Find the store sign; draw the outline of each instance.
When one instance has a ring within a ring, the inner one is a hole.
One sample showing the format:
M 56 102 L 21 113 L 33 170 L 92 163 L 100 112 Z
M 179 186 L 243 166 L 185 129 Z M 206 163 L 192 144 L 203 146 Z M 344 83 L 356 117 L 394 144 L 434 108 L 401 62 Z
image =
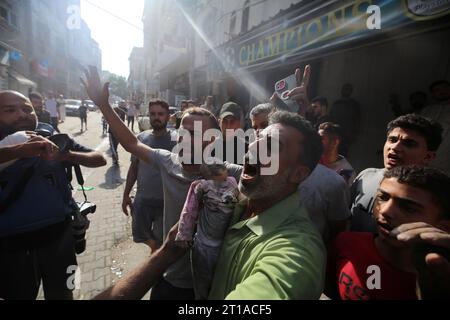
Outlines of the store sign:
M 41 61 L 34 60 L 32 63 L 33 71 L 37 74 L 42 77 L 48 78 L 52 78 L 54 77 L 54 73 L 52 69 L 49 66 L 49 62 L 46 60 L 39 60 Z
M 22 53 L 18 51 L 11 51 L 10 54 L 10 59 L 14 61 L 20 61 L 23 57 Z
M 448 14 L 450 9 L 450 0 L 408 0 L 404 1 L 406 11 L 410 17 L 416 20 L 424 20 L 431 19 Z
M 359 0 L 357 1 L 348 1 L 343 6 L 341 1 L 334 2 L 330 5 L 323 7 L 318 6 L 310 12 L 305 13 L 300 10 L 297 14 L 286 14 L 292 18 L 286 18 L 273 27 L 264 29 L 258 28 L 235 41 L 230 42 L 220 47 L 209 55 L 209 60 L 213 73 L 219 71 L 232 72 L 237 69 L 252 67 L 275 61 L 282 63 L 288 58 L 321 52 L 354 40 L 369 38 L 418 20 L 412 13 L 424 15 L 429 19 L 434 19 L 450 12 L 450 0 L 431 1 L 367 0 Z M 380 20 L 378 24 L 380 28 L 371 28 L 370 25 L 373 20 L 373 8 L 377 8 Z

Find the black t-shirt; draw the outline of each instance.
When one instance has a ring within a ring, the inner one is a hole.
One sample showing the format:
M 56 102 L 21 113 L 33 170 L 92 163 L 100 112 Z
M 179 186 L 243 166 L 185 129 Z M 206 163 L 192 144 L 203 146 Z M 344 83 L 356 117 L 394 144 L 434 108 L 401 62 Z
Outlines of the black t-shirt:
M 114 110 L 118 115 L 120 119 L 124 122 L 126 118 L 126 111 L 122 110 L 124 109 L 119 108 L 115 107 L 117 108 L 114 108 Z M 111 126 L 109 126 L 108 132 L 111 133 L 112 133 Z
M 39 111 L 36 110 L 35 112 L 38 119 L 38 122 L 50 124 L 50 125 L 52 124 L 51 120 L 51 116 L 49 112 L 45 110 Z
M 79 109 L 79 116 L 82 118 L 86 118 L 87 116 L 87 107 L 85 106 L 80 106 Z

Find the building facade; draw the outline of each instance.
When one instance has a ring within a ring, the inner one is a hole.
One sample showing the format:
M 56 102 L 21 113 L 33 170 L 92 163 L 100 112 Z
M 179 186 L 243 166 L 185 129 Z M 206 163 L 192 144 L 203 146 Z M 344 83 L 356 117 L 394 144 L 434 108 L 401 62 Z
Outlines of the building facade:
M 138 103 L 142 103 L 144 101 L 145 83 L 145 63 L 144 48 L 134 47 L 131 54 L 129 59 L 130 67 L 130 74 L 128 80 L 128 89 L 132 100 Z
M 145 82 L 145 100 L 147 101 L 152 98 L 161 97 L 169 101 L 170 104 L 175 105 L 177 101 L 190 97 L 189 74 L 193 51 L 191 47 L 192 42 L 190 37 L 194 34 L 177 1 L 173 0 L 146 0 L 143 18 L 144 28 Z M 190 8 L 196 1 L 185 1 L 184 3 L 190 3 L 186 8 Z
M 393 95 L 398 96 L 402 105 L 407 107 L 409 94 L 418 90 L 426 92 L 433 81 L 441 79 L 450 80 L 450 5 L 449 1 L 389 0 L 296 1 L 290 0 L 271 1 L 267 0 L 199 0 L 193 2 L 183 15 L 193 36 L 189 36 L 188 52 L 163 69 L 156 68 L 151 71 L 161 77 L 165 72 L 169 80 L 167 88 L 176 92 L 186 92 L 185 86 L 189 86 L 189 96 L 201 102 L 206 95 L 214 95 L 217 105 L 232 100 L 249 109 L 257 104 L 268 100 L 274 91 L 276 82 L 293 74 L 297 68 L 310 64 L 313 69 L 309 94 L 310 98 L 319 95 L 326 96 L 331 104 L 340 98 L 341 86 L 347 82 L 354 86 L 353 98 L 358 101 L 361 107 L 360 131 L 350 151 L 349 158 L 357 170 L 373 166 L 382 167 L 382 146 L 384 142 L 386 124 L 394 118 L 390 101 Z M 145 34 L 149 43 L 156 39 L 149 34 Z M 152 52 L 149 59 L 157 59 L 157 52 Z
M 46 95 L 51 93 L 73 98 L 80 98 L 83 94 L 79 79 L 83 71 L 82 67 L 89 65 L 94 65 L 101 69 L 101 52 L 99 46 L 91 37 L 89 28 L 80 16 L 80 0 L 0 0 L 0 56 L 2 57 L 0 82 L 2 87 L 19 91 L 26 94 L 33 90 L 37 90 Z

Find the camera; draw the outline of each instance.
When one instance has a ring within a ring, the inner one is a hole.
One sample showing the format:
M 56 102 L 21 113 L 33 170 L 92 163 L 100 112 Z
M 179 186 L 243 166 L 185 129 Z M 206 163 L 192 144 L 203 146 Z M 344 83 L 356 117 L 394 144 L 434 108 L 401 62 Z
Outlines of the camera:
M 75 248 L 76 254 L 82 254 L 86 249 L 86 231 L 89 229 L 90 223 L 89 219 L 87 217 L 88 214 L 92 214 L 96 212 L 96 205 L 86 201 L 81 203 L 79 202 L 74 202 L 73 205 L 75 210 L 72 216 L 72 225 L 73 233 L 75 240 Z
M 65 153 L 69 151 L 70 151 L 73 146 L 73 140 L 66 134 L 55 134 L 56 131 L 54 129 L 51 125 L 44 123 L 38 123 L 38 125 L 36 129 L 36 133 L 40 136 L 44 137 L 52 142 L 57 146 L 58 146 L 60 154 L 61 153 Z

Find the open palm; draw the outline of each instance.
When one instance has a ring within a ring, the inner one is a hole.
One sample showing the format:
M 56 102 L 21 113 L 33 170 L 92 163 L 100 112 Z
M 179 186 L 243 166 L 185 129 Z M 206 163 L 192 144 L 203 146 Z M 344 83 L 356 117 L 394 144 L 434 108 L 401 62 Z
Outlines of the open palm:
M 96 67 L 90 65 L 89 70 L 85 70 L 85 74 L 86 80 L 81 79 L 82 83 L 85 88 L 87 93 L 90 98 L 97 106 L 101 107 L 109 104 L 109 83 L 102 84 Z

